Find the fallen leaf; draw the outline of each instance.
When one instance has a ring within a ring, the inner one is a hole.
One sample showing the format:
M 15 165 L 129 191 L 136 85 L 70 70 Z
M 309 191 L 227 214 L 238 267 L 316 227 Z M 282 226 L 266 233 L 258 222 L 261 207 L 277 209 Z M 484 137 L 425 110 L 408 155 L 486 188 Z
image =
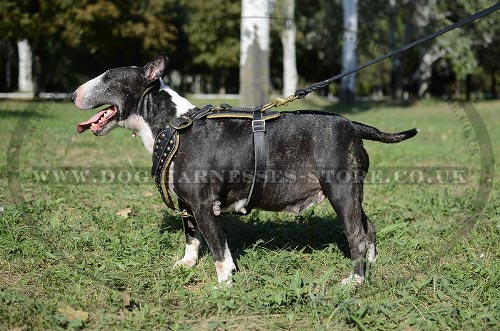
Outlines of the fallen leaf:
M 24 326 L 15 327 L 11 329 L 8 330 L 10 331 L 24 331 L 28 328 L 27 327 L 26 325 L 22 325 Z
M 127 310 L 130 306 L 131 301 L 130 294 L 127 292 L 122 292 L 122 299 L 124 308 L 127 308 Z
M 116 211 L 116 215 L 124 217 L 128 217 L 129 215 L 132 211 L 132 209 L 130 208 L 126 208 L 121 210 L 117 212 Z
M 126 318 L 126 310 L 122 309 L 121 308 L 118 312 L 118 318 L 123 320 L 124 319 Z
M 152 197 L 153 195 L 153 193 L 151 192 L 147 192 L 143 195 L 146 197 Z
M 68 307 L 57 308 L 57 312 L 59 313 L 63 316 L 69 321 L 80 320 L 84 321 L 84 322 L 88 320 L 89 316 L 87 312 L 76 310 L 68 306 Z

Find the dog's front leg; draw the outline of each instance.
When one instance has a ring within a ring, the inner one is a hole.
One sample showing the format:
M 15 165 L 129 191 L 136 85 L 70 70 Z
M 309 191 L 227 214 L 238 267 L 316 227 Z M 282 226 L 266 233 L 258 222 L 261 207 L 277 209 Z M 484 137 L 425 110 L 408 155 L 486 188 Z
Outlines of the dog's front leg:
M 187 216 L 182 217 L 186 241 L 185 252 L 184 257 L 176 262 L 175 261 L 174 267 L 183 266 L 190 268 L 194 267 L 198 260 L 198 254 L 201 242 L 200 239 L 201 239 L 200 232 L 197 228 L 197 226 L 194 216 Z M 185 205 L 184 207 L 182 203 L 180 203 L 180 209 L 187 210 Z
M 208 205 L 205 207 L 201 207 L 194 212 L 194 215 L 197 221 L 197 224 L 210 250 L 214 260 L 218 278 L 218 282 L 221 283 L 225 282 L 230 287 L 232 283 L 232 271 L 236 269 L 221 225 L 221 216 L 216 216 L 213 214 L 212 205 Z

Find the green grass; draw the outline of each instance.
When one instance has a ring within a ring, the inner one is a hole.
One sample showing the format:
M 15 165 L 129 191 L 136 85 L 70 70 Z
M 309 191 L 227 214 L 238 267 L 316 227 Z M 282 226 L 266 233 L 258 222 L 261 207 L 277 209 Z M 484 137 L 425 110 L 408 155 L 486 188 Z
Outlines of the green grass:
M 229 216 L 223 220 L 233 254 L 238 257 L 239 270 L 233 288 L 214 290 L 216 275 L 212 260 L 205 247 L 198 265 L 192 270 L 172 269 L 173 263 L 182 256 L 184 247 L 181 221 L 167 211 L 153 185 L 54 185 L 38 183 L 31 169 L 35 167 L 131 167 L 148 169 L 151 161 L 139 138 L 131 139 L 129 131 L 117 130 L 105 137 L 97 138 L 88 133 L 77 135 L 75 125 L 90 116 L 90 112 L 75 112 L 69 103 L 32 104 L 17 102 L 0 102 L 0 205 L 6 209 L 0 216 L 0 330 L 22 327 L 29 329 L 193 329 L 227 330 L 323 329 L 488 330 L 497 328 L 500 322 L 499 219 L 499 179 L 495 179 L 489 201 L 481 212 L 476 211 L 478 204 L 474 202 L 479 183 L 480 160 L 467 146 L 472 136 L 444 102 L 424 102 L 411 107 L 399 107 L 381 104 L 361 104 L 352 108 L 332 106 L 318 101 L 301 101 L 294 108 L 321 108 L 345 113 L 347 117 L 389 131 L 399 131 L 418 126 L 422 130 L 416 138 L 396 145 L 365 142 L 373 167 L 464 167 L 470 170 L 466 184 L 427 185 L 375 184 L 365 186 L 365 210 L 377 228 L 379 259 L 369 267 L 367 282 L 361 286 L 346 288 L 338 284 L 350 271 L 351 263 L 344 255 L 346 241 L 334 212 L 325 202 L 296 216 L 284 213 L 255 212 L 243 218 Z M 491 137 L 498 170 L 500 153 L 499 102 L 474 103 Z M 126 218 L 115 214 L 125 208 L 132 208 L 132 213 Z M 23 122 L 29 129 L 20 133 Z M 208 101 L 195 100 L 201 106 Z

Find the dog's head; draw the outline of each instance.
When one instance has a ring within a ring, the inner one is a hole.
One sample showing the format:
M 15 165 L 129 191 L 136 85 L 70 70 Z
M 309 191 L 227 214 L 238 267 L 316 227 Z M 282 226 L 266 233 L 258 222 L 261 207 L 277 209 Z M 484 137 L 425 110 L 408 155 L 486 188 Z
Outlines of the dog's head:
M 119 121 L 127 118 L 136 111 L 142 95 L 153 83 L 164 76 L 168 62 L 167 58 L 164 54 L 160 54 L 153 60 L 148 63 L 143 67 L 126 67 L 111 69 L 80 86 L 70 97 L 76 108 L 81 109 L 94 109 L 102 106 L 106 106 L 88 120 L 78 124 L 77 129 L 79 133 L 83 132 L 89 129 L 97 136 L 106 134 L 116 127 Z

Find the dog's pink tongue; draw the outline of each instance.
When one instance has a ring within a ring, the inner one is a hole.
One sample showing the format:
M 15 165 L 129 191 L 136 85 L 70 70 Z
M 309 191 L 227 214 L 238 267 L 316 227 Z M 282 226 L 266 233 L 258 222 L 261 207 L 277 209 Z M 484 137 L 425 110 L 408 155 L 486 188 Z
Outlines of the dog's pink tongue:
M 80 133 L 81 133 L 89 129 L 90 128 L 92 123 L 96 122 L 102 117 L 107 110 L 108 109 L 104 109 L 96 114 L 86 121 L 82 122 L 77 125 L 77 132 Z

